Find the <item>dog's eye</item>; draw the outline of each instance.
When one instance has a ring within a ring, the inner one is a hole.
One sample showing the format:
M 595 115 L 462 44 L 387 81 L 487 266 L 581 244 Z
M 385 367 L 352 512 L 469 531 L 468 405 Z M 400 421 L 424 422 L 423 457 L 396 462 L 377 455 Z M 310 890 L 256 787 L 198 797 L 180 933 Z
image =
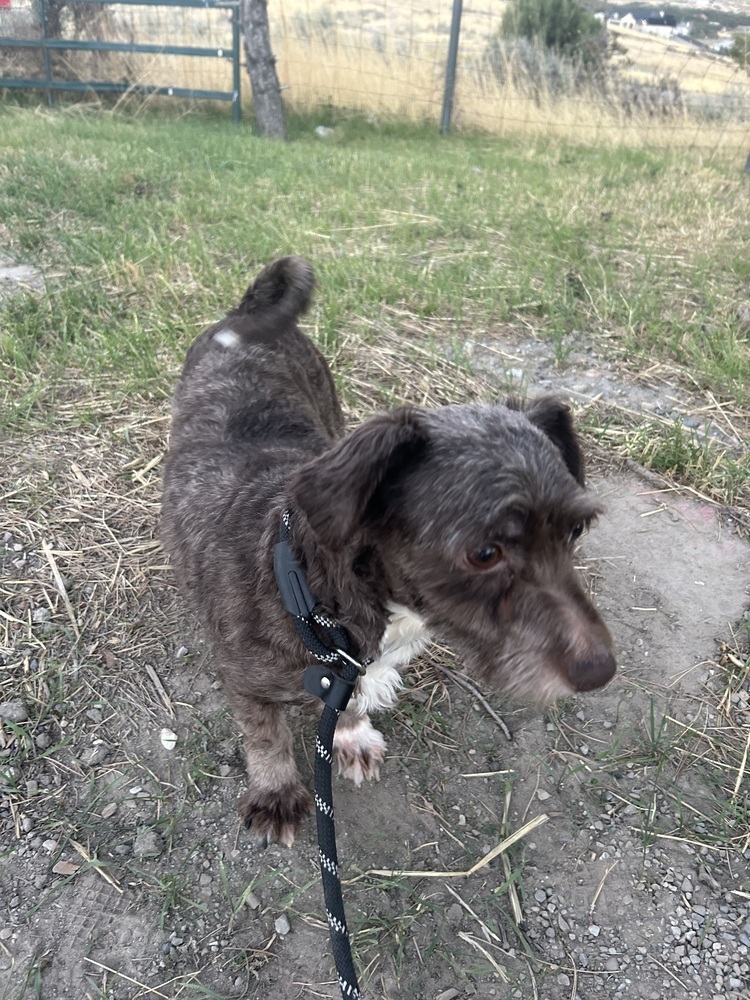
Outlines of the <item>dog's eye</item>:
M 488 569 L 498 564 L 505 557 L 502 548 L 494 543 L 490 543 L 479 548 L 469 553 L 467 557 L 470 564 L 477 569 Z
M 584 531 L 585 527 L 584 522 L 578 522 L 572 529 L 569 536 L 569 543 L 571 544 L 581 537 Z

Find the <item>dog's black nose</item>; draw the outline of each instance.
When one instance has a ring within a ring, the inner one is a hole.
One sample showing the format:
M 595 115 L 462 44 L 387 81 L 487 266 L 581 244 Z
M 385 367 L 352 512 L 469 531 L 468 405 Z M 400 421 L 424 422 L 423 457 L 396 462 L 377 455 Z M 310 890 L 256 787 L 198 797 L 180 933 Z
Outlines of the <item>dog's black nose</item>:
M 597 655 L 574 661 L 571 665 L 569 672 L 569 678 L 576 691 L 581 692 L 591 691 L 603 686 L 610 681 L 616 671 L 616 662 L 611 652 L 607 651 Z

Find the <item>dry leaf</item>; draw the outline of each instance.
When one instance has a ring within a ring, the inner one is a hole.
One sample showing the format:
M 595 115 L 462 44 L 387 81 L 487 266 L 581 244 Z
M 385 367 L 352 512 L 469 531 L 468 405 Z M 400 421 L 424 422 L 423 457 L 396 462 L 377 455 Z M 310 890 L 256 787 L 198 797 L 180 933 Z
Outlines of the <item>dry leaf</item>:
M 80 869 L 81 866 L 68 861 L 60 860 L 52 868 L 53 873 L 68 876 L 76 874 Z

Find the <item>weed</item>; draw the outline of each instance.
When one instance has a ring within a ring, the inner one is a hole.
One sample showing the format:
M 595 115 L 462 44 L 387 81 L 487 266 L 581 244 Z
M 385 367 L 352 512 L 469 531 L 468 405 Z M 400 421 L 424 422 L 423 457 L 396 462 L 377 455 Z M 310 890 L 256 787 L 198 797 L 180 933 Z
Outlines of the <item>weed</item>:
M 159 911 L 159 927 L 163 930 L 169 920 L 173 920 L 177 915 L 206 912 L 206 905 L 192 898 L 188 880 L 183 872 L 173 872 L 167 874 L 163 873 L 156 875 L 141 873 L 147 890 L 155 898 Z

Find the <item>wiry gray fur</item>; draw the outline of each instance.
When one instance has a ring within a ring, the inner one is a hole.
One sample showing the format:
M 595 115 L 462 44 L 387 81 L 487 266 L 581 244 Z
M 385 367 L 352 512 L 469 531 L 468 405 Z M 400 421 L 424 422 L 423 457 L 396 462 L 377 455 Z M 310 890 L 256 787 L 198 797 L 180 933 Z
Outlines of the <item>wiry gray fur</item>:
M 296 769 L 283 703 L 302 700 L 302 673 L 310 660 L 279 600 L 271 563 L 282 509 L 293 511 L 293 545 L 322 604 L 350 630 L 364 657 L 376 657 L 394 602 L 420 615 L 434 635 L 451 642 L 469 669 L 488 686 L 543 701 L 568 691 L 593 689 L 609 680 L 615 669 L 609 633 L 583 590 L 571 557 L 576 536 L 597 515 L 597 506 L 584 489 L 583 460 L 566 405 L 546 396 L 525 409 L 516 404 L 402 408 L 374 416 L 347 436 L 333 380 L 322 354 L 296 326 L 297 317 L 308 305 L 313 286 L 313 271 L 305 261 L 289 256 L 266 266 L 235 310 L 199 336 L 190 348 L 174 400 L 171 442 L 165 469 L 162 534 L 181 588 L 208 634 L 230 704 L 245 735 L 249 783 L 239 808 L 257 836 L 289 842 L 313 802 Z M 490 545 L 498 563 L 481 569 L 469 561 Z M 339 724 L 343 729 L 359 724 L 347 711 Z M 363 774 L 377 774 L 377 768 L 362 760 Z

